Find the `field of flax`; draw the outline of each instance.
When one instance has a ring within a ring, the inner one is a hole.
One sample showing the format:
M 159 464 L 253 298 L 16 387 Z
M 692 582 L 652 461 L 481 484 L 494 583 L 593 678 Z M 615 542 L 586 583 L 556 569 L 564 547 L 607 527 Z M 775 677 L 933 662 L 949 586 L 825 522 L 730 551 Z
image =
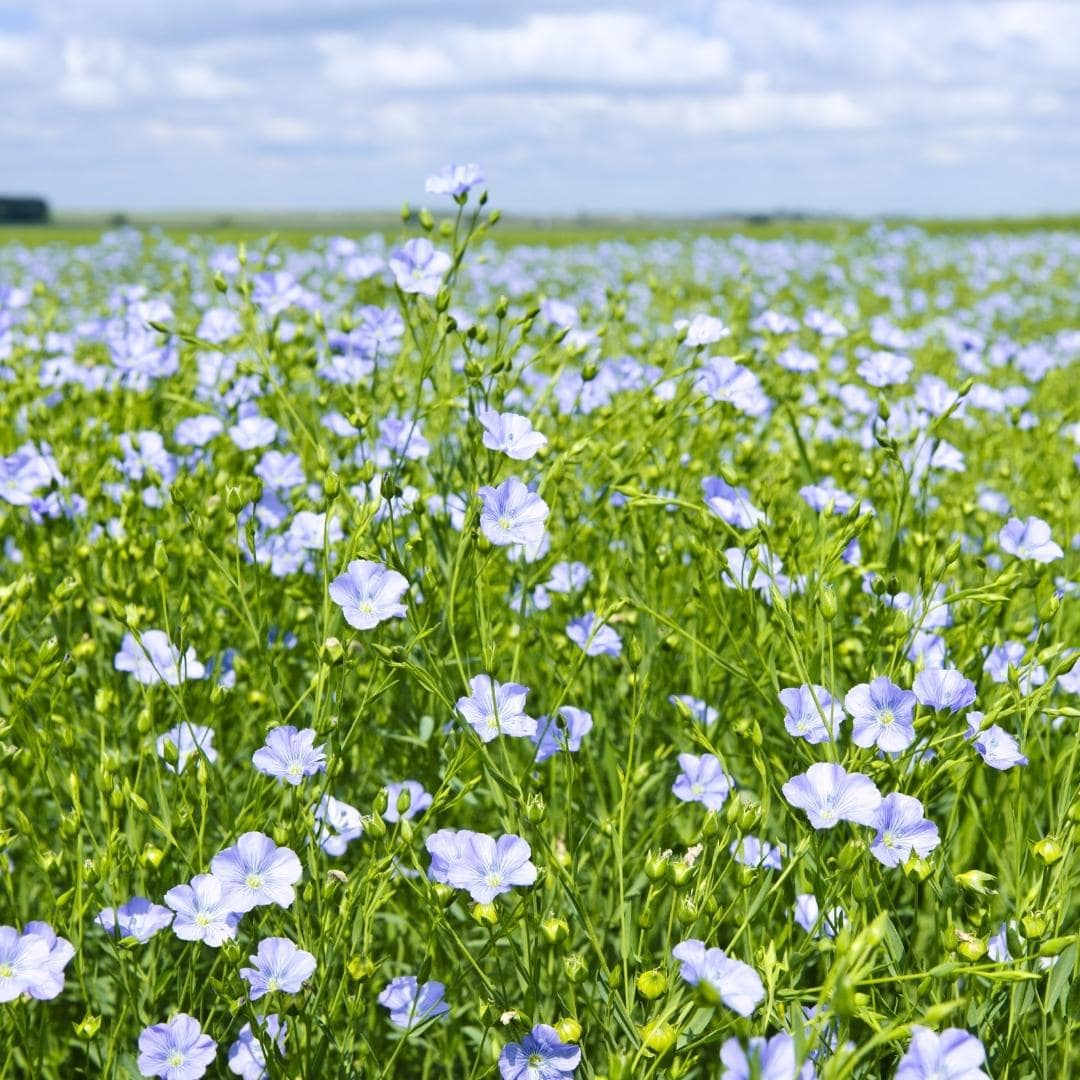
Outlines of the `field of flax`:
M 406 213 L 399 235 L 240 245 L 119 230 L 93 243 L 0 246 L 0 1075 L 7 1077 L 483 1078 L 513 1080 L 1064 1078 L 1080 1066 L 1077 549 L 1080 545 L 1080 234 L 1066 232 L 933 234 L 878 226 L 837 240 L 677 237 L 505 246 L 475 171 L 463 167 L 428 182 L 438 213 Z

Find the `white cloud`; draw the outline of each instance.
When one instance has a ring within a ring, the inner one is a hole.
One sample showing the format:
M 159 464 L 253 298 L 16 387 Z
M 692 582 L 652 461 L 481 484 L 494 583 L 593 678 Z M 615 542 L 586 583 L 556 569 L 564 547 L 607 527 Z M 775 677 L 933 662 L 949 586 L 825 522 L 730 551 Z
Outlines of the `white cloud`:
M 219 101 L 246 93 L 247 87 L 244 81 L 220 74 L 207 64 L 198 62 L 188 62 L 175 67 L 171 73 L 172 84 L 179 96 L 194 100 Z

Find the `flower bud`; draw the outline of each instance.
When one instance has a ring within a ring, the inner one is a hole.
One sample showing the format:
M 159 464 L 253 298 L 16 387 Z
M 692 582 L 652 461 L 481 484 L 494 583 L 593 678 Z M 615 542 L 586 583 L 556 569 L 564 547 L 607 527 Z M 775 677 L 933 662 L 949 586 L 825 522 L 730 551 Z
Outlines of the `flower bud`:
M 87 1040 L 93 1039 L 97 1034 L 101 1026 L 102 1020 L 102 1016 L 96 1016 L 87 1012 L 82 1020 L 73 1024 L 76 1035 L 80 1038 Z
M 1047 940 L 1039 947 L 1038 954 L 1041 957 L 1050 957 L 1057 956 L 1071 945 L 1076 943 L 1078 939 L 1076 934 L 1071 936 L 1056 937 Z
M 1051 866 L 1063 857 L 1064 851 L 1062 844 L 1053 836 L 1047 836 L 1032 844 L 1031 849 L 1034 855 L 1046 866 Z
M 409 810 L 411 803 L 411 793 L 408 787 L 403 786 L 398 795 L 395 803 L 396 809 L 399 815 L 405 815 Z
M 1038 939 L 1046 932 L 1048 921 L 1046 914 L 1040 910 L 1035 910 L 1024 915 L 1021 920 L 1025 937 L 1029 939 Z
M 682 889 L 688 885 L 693 875 L 693 867 L 683 860 L 670 860 L 668 864 L 668 877 L 670 881 L 676 889 Z
M 580 984 L 588 977 L 589 971 L 588 965 L 584 958 L 578 954 L 571 954 L 563 957 L 563 965 L 566 976 L 571 983 Z
M 555 915 L 550 915 L 540 923 L 541 932 L 546 942 L 551 945 L 562 943 L 568 937 L 569 927 L 566 919 Z
M 979 960 L 986 954 L 988 947 L 986 939 L 960 933 L 957 951 L 966 959 L 974 962 Z
M 498 921 L 498 915 L 496 907 L 493 903 L 476 903 L 471 910 L 471 917 L 478 923 L 486 923 L 490 925 L 495 925 Z
M 580 1024 L 574 1017 L 563 1017 L 555 1023 L 554 1027 L 560 1040 L 565 1043 L 576 1043 L 580 1038 L 582 1029 Z
M 834 587 L 830 584 L 826 584 L 821 587 L 818 597 L 818 604 L 822 615 L 825 620 L 831 622 L 836 616 L 838 612 L 838 606 Z
M 389 794 L 386 788 L 381 788 L 376 794 L 373 800 L 372 809 L 374 814 L 382 814 L 387 810 Z
M 417 220 L 423 230 L 430 231 L 434 226 L 434 220 L 433 216 L 428 209 L 422 207 L 417 216 Z
M 534 825 L 540 823 L 544 819 L 546 812 L 546 803 L 541 793 L 534 792 L 529 794 L 526 800 L 525 813 L 527 821 Z
M 678 1036 L 678 1031 L 672 1024 L 661 1020 L 655 1020 L 641 1028 L 640 1032 L 644 1045 L 649 1049 L 658 1054 L 664 1054 L 674 1046 Z
M 332 469 L 328 469 L 325 474 L 323 480 L 323 493 L 325 498 L 328 503 L 333 501 L 338 495 L 340 491 L 340 479 L 336 471 Z
M 651 852 L 646 855 L 645 866 L 645 873 L 648 880 L 654 883 L 661 881 L 666 877 L 669 854 L 660 852 Z
M 168 566 L 168 557 L 165 545 L 163 540 L 160 539 L 155 542 L 153 558 L 153 565 L 158 574 L 163 574 L 166 570 Z
M 660 969 L 656 968 L 639 973 L 635 981 L 635 985 L 639 994 L 647 1000 L 654 1000 L 666 992 L 669 982 L 666 974 Z
M 980 895 L 993 895 L 996 891 L 988 887 L 990 882 L 994 880 L 994 876 L 980 870 L 974 869 L 955 876 L 956 882 L 963 888 Z
M 686 927 L 690 927 L 697 920 L 699 913 L 698 905 L 692 896 L 684 896 L 679 899 L 676 908 L 676 917 L 680 924 Z
M 365 833 L 375 839 L 379 839 L 385 836 L 387 832 L 387 826 L 380 813 L 374 813 L 365 823 Z
M 331 666 L 335 666 L 341 663 L 344 657 L 344 649 L 340 641 L 337 637 L 332 636 L 325 639 L 320 652 L 320 656 L 324 664 Z

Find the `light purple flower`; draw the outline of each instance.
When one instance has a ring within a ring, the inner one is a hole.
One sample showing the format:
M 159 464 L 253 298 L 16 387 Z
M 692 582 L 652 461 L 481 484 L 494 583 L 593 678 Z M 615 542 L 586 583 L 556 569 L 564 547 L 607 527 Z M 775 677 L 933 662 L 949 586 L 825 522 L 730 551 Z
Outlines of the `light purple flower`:
M 287 847 L 278 847 L 271 838 L 260 832 L 252 831 L 240 835 L 236 844 L 215 855 L 211 862 L 211 873 L 221 883 L 224 901 L 234 912 L 243 913 L 262 905 L 275 904 L 288 908 L 295 899 L 294 885 L 302 875 L 302 867 L 296 854 Z
M 50 983 L 52 976 L 49 965 L 50 948 L 46 938 L 35 934 L 20 934 L 14 927 L 4 926 L 0 928 L 0 1002 L 10 1002 L 40 985 Z
M 984 713 L 973 711 L 967 715 L 968 730 L 965 737 L 971 741 L 986 765 L 1003 772 L 1014 766 L 1029 764 L 1029 759 L 1021 751 L 1017 739 L 996 724 L 983 728 Z
M 230 1071 L 246 1080 L 266 1080 L 268 1075 L 266 1056 L 261 1044 L 253 1031 L 250 1023 L 246 1023 L 241 1029 L 237 1039 L 230 1048 L 228 1056 L 228 1064 Z M 287 1032 L 287 1025 L 280 1022 L 278 1014 L 270 1014 L 259 1019 L 259 1025 L 263 1032 L 265 1039 L 275 1047 L 279 1056 L 284 1056 L 285 1041 Z
M 494 410 L 482 410 L 477 417 L 484 428 L 483 445 L 488 449 L 502 453 L 515 460 L 529 460 L 547 444 L 547 437 L 536 431 L 527 417 L 511 412 L 500 413 Z
M 277 438 L 278 426 L 272 419 L 254 413 L 241 418 L 232 426 L 228 430 L 228 434 L 235 445 L 242 450 L 248 450 L 270 445 Z
M 265 745 L 254 752 L 252 762 L 259 772 L 296 786 L 302 783 L 305 778 L 326 770 L 326 757 L 322 746 L 315 746 L 316 732 L 311 728 L 299 730 L 291 725 L 283 725 L 273 729 L 267 734 Z
M 870 777 L 860 773 L 847 773 L 843 767 L 834 763 L 819 762 L 810 766 L 807 771 L 794 777 L 783 785 L 783 794 L 791 805 L 805 811 L 812 826 L 816 829 L 830 829 L 841 820 L 864 825 L 873 825 L 882 797 Z
M 839 489 L 832 477 L 827 477 L 817 484 L 807 485 L 801 488 L 799 492 L 801 498 L 814 510 L 820 513 L 830 509 L 831 514 L 843 515 L 847 513 L 854 507 L 856 500 L 853 496 Z
M 70 941 L 57 935 L 50 924 L 40 921 L 31 921 L 26 924 L 22 932 L 22 939 L 35 938 L 45 942 L 48 950 L 43 972 L 31 981 L 26 991 L 33 998 L 39 1000 L 52 1000 L 62 992 L 65 984 L 65 968 L 74 955 L 75 949 Z M 0 959 L 0 967 L 4 963 Z
M 435 248 L 429 239 L 423 237 L 411 239 L 390 254 L 389 265 L 399 289 L 405 293 L 422 295 L 431 298 L 436 296 L 453 261 L 449 255 Z
M 976 691 L 974 683 L 955 669 L 927 669 L 915 676 L 913 690 L 919 703 L 937 710 L 948 710 L 954 714 L 970 706 L 975 701 Z
M 516 683 L 501 684 L 485 674 L 473 677 L 470 681 L 471 694 L 457 699 L 456 710 L 476 732 L 481 741 L 488 743 L 501 734 L 517 737 L 533 738 L 537 727 L 537 721 L 524 713 L 525 701 L 529 691 L 527 687 Z
M 687 346 L 696 347 L 714 343 L 730 336 L 731 331 L 725 325 L 721 319 L 705 314 L 698 314 L 689 320 L 681 319 L 675 321 L 674 326 L 676 330 L 686 330 L 684 342 Z
M 726 955 L 719 947 L 707 948 L 702 940 L 690 939 L 675 946 L 672 952 L 674 957 L 681 962 L 680 976 L 691 985 L 700 987 L 708 999 L 714 1003 L 719 1001 L 743 1017 L 749 1017 L 765 997 L 764 987 L 756 971 L 748 965 Z
M 213 764 L 217 759 L 218 754 L 212 743 L 214 732 L 211 728 L 186 721 L 181 722 L 158 737 L 155 744 L 158 756 L 164 760 L 166 769 L 172 772 L 182 773 L 191 757 L 204 756 L 208 763 Z M 177 754 L 175 764 L 169 761 L 167 751 L 170 744 Z
M 777 870 L 782 868 L 783 851 L 781 847 L 775 846 L 752 835 L 745 835 L 739 840 L 734 840 L 728 848 L 736 863 L 750 867 Z
M 1021 559 L 1030 560 L 1040 563 L 1047 563 L 1064 557 L 1060 546 L 1052 541 L 1050 527 L 1045 521 L 1032 516 L 1023 521 L 1012 517 L 998 534 L 998 542 L 1004 551 Z
M 140 1035 L 138 1043 L 139 1053 L 137 1065 L 143 1077 L 157 1077 L 163 1080 L 196 1080 L 205 1075 L 207 1069 L 216 1056 L 217 1044 L 210 1036 L 203 1034 L 197 1019 L 181 1012 L 165 1023 L 148 1026 Z
M 805 684 L 799 687 L 783 689 L 779 694 L 779 702 L 785 709 L 784 724 L 788 733 L 794 737 L 804 739 L 811 744 L 818 744 L 837 738 L 845 714 L 843 708 L 824 687 Z
M 784 1032 L 780 1032 L 767 1039 L 760 1036 L 751 1036 L 745 1047 L 740 1039 L 733 1037 L 723 1042 L 720 1055 L 724 1070 L 721 1074 L 722 1080 L 813 1080 L 815 1074 L 812 1062 L 807 1061 L 798 1069 L 794 1037 Z
M 173 934 L 184 941 L 201 941 L 211 947 L 219 947 L 226 940 L 235 938 L 240 915 L 232 911 L 224 900 L 221 882 L 210 874 L 200 874 L 192 878 L 190 883 L 177 886 L 169 890 L 164 897 L 166 904 L 177 913 L 172 923 Z
M 853 719 L 852 741 L 858 746 L 866 748 L 876 745 L 885 752 L 898 752 L 907 748 L 914 740 L 913 713 L 917 695 L 909 691 L 904 691 L 885 676 L 880 676 L 870 683 L 857 685 L 845 696 L 844 707 Z
M 684 752 L 677 757 L 682 771 L 675 781 L 671 791 L 683 802 L 700 802 L 708 809 L 714 811 L 721 809 L 731 790 L 731 779 L 725 774 L 717 757 L 711 754 L 696 755 Z
M 502 1080 L 565 1080 L 573 1075 L 581 1060 L 581 1049 L 571 1044 L 564 1044 L 554 1028 L 545 1024 L 538 1024 L 518 1043 L 511 1043 L 504 1047 L 499 1057 L 498 1064 Z
M 536 881 L 537 869 L 531 861 L 531 850 L 527 842 L 516 835 L 504 834 L 498 840 L 485 834 L 470 833 L 461 859 L 450 864 L 447 873 L 447 883 L 453 887 L 467 890 L 475 902 L 483 904 L 491 903 L 496 896 L 509 892 L 513 886 L 530 886 Z
M 359 810 L 351 805 L 324 793 L 314 813 L 315 820 L 319 823 L 316 838 L 321 848 L 328 854 L 335 856 L 343 855 L 351 841 L 363 835 L 363 819 Z
M 549 509 L 543 499 L 528 489 L 524 483 L 515 477 L 510 477 L 497 487 L 482 486 L 478 493 L 482 503 L 480 526 L 484 536 L 495 546 L 523 545 L 528 550 L 537 548 L 543 540 Z
M 873 823 L 876 833 L 870 849 L 873 855 L 884 865 L 894 867 L 905 861 L 913 852 L 924 858 L 941 843 L 937 825 L 923 816 L 923 807 L 919 799 L 900 793 L 892 793 L 882 799 Z
M 949 1028 L 939 1034 L 919 1025 L 912 1027 L 911 1042 L 900 1062 L 894 1080 L 991 1080 L 981 1067 L 985 1061 L 985 1050 L 978 1038 L 961 1029 Z
M 299 993 L 305 980 L 311 977 L 317 966 L 313 955 L 297 947 L 290 939 L 283 937 L 273 937 L 260 940 L 256 954 L 248 957 L 253 967 L 240 969 L 240 976 L 248 982 L 250 1001 L 258 1000 L 270 992 Z
M 151 629 L 142 632 L 138 640 L 130 631 L 125 634 L 119 651 L 114 658 L 115 670 L 132 674 L 140 684 L 150 685 L 163 681 L 175 687 L 186 679 L 202 679 L 205 673 L 204 665 L 198 661 L 194 647 L 190 645 L 182 657 L 163 630 Z
M 430 194 L 447 195 L 457 198 L 467 194 L 472 188 L 484 183 L 484 178 L 480 166 L 474 162 L 465 164 L 448 164 L 439 172 L 428 177 L 425 184 L 425 191 Z
M 408 581 L 403 575 L 372 560 L 351 560 L 345 572 L 334 579 L 329 588 L 330 598 L 341 607 L 346 621 L 355 628 L 365 630 L 374 628 L 381 621 L 392 618 L 404 618 L 408 612 L 401 599 L 408 588 Z
M 855 371 L 870 385 L 879 388 L 906 383 L 913 370 L 913 363 L 909 358 L 886 351 L 876 351 L 861 362 Z
M 573 753 L 579 750 L 583 737 L 592 729 L 593 723 L 591 714 L 584 710 L 571 706 L 561 706 L 557 714 L 563 719 L 565 726 L 560 729 L 554 717 L 542 716 L 537 720 L 537 730 L 531 738 L 538 748 L 535 760 L 539 764 L 565 749 Z
M 123 938 L 132 938 L 142 943 L 149 941 L 153 936 L 170 925 L 173 919 L 173 912 L 167 908 L 153 903 L 147 898 L 136 896 L 118 908 L 106 908 L 96 916 L 95 921 L 110 934 Z
M 615 657 L 621 655 L 622 643 L 617 631 L 605 624 L 597 625 L 597 616 L 591 612 L 567 624 L 567 636 L 590 657 L 605 655 Z
M 730 485 L 720 477 L 709 476 L 702 479 L 704 500 L 709 509 L 730 525 L 740 529 L 748 529 L 765 520 L 765 515 L 751 503 L 747 489 Z
M 463 862 L 469 847 L 469 840 L 474 834 L 468 830 L 440 829 L 427 838 L 425 846 L 431 857 L 431 863 L 429 869 L 429 877 L 439 883 L 448 884 L 451 867 Z
M 419 986 L 417 976 L 401 976 L 392 980 L 378 995 L 378 1002 L 389 1010 L 391 1023 L 400 1028 L 409 1029 L 431 1019 L 447 1014 L 450 1006 L 444 1001 L 445 985 L 433 979 Z
M 807 933 L 833 938 L 845 921 L 843 910 L 839 907 L 832 908 L 821 917 L 819 904 L 814 893 L 799 893 L 796 898 L 793 914 L 794 921 Z

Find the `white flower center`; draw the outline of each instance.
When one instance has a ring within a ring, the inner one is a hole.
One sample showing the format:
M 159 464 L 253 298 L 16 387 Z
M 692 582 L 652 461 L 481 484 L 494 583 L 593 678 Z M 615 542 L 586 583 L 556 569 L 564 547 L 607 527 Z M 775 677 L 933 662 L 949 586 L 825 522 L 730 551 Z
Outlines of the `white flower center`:
M 498 888 L 502 883 L 502 875 L 496 871 L 489 871 L 485 878 L 485 884 L 491 888 Z
M 0 964 L 0 979 L 8 979 L 13 978 L 14 972 L 11 966 L 7 964 Z
M 891 709 L 882 709 L 878 716 L 878 721 L 881 726 L 886 727 L 894 723 L 895 721 L 895 715 Z
M 263 886 L 263 876 L 255 872 L 249 872 L 245 879 L 245 885 L 248 889 L 255 890 L 260 890 Z
M 184 1057 L 181 1051 L 174 1051 L 167 1060 L 168 1065 L 172 1068 L 181 1068 L 184 1064 Z
M 507 532 L 510 529 L 512 522 L 505 514 L 498 519 L 498 527 Z

